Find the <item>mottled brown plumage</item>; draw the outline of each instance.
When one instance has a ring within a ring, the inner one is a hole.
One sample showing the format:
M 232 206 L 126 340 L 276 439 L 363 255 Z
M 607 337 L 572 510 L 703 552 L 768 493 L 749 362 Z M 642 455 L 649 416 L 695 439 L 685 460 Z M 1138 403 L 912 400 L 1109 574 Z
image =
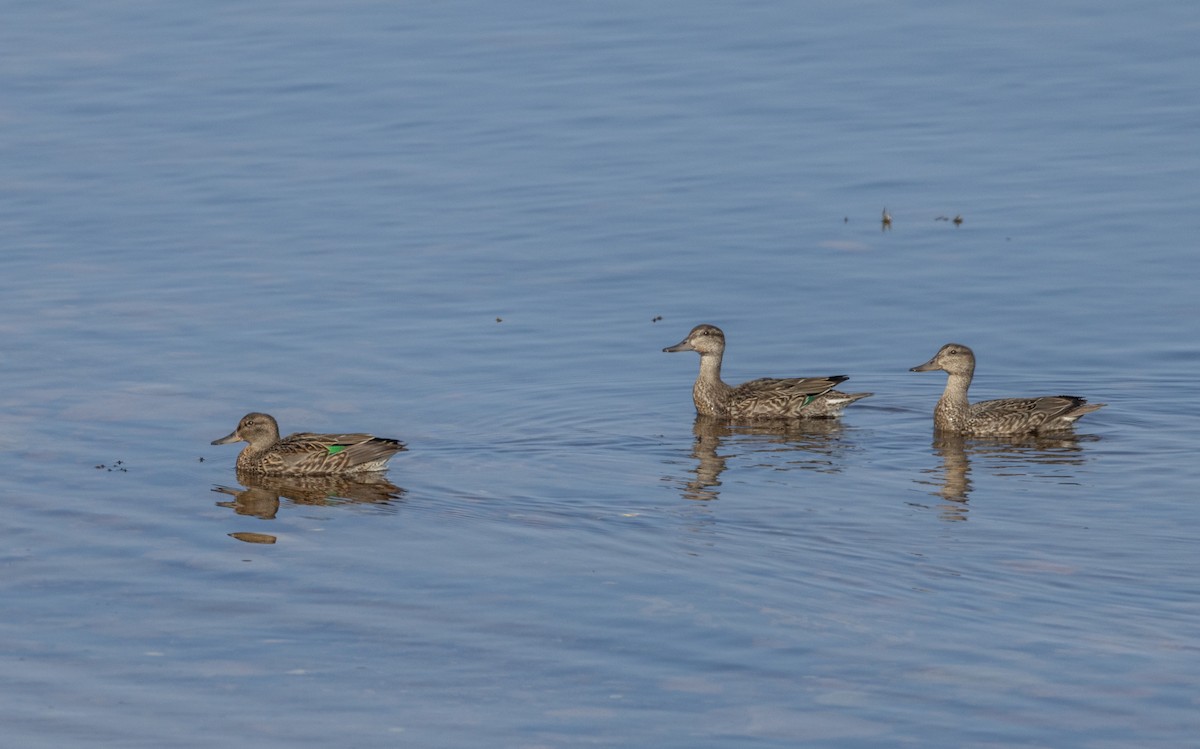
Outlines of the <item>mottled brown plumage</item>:
M 940 370 L 947 372 L 948 376 L 946 387 L 934 410 L 934 423 L 937 430 L 977 436 L 1014 436 L 1034 434 L 1047 434 L 1069 430 L 1078 418 L 1106 404 L 1088 404 L 1084 398 L 1067 395 L 989 400 L 970 404 L 967 395 L 973 376 L 976 358 L 970 348 L 961 344 L 947 343 L 928 361 L 909 370 L 917 372 Z
M 805 378 L 761 378 L 735 386 L 728 385 L 721 380 L 721 367 L 725 344 L 724 333 L 714 325 L 702 324 L 692 329 L 686 338 L 673 346 L 663 348 L 663 352 L 696 351 L 700 356 L 700 371 L 693 388 L 693 400 L 698 413 L 705 416 L 736 419 L 791 419 L 830 418 L 838 416 L 844 407 L 855 400 L 867 397 L 872 393 L 843 393 L 832 389 L 849 378 L 845 375 Z
M 268 414 L 251 413 L 243 417 L 234 431 L 225 437 L 212 441 L 214 445 L 243 441 L 249 443 L 239 455 L 236 464 L 238 470 L 256 474 L 305 476 L 345 474 L 384 470 L 389 459 L 396 453 L 405 449 L 403 442 L 360 433 L 337 434 L 295 433 L 281 439 L 276 420 Z

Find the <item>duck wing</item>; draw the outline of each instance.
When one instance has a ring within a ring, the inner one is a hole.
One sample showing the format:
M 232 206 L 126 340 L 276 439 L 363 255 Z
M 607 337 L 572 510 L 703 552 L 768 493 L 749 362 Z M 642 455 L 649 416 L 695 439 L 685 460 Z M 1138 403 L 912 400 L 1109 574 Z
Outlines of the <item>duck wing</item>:
M 733 388 L 730 394 L 730 408 L 733 415 L 746 417 L 783 418 L 803 415 L 802 409 L 849 377 L 841 375 L 837 376 L 804 378 L 761 378 L 744 383 Z
M 295 433 L 283 439 L 272 448 L 269 455 L 263 458 L 282 473 L 311 474 L 329 474 L 382 469 L 390 457 L 405 449 L 404 443 L 363 433 L 339 434 Z
M 1066 429 L 1083 415 L 1101 408 L 1106 404 L 1088 404 L 1085 398 L 1068 395 L 1060 395 L 1031 398 L 1013 398 L 982 401 L 971 405 L 967 426 L 974 431 L 982 431 L 992 434 L 1027 434 Z

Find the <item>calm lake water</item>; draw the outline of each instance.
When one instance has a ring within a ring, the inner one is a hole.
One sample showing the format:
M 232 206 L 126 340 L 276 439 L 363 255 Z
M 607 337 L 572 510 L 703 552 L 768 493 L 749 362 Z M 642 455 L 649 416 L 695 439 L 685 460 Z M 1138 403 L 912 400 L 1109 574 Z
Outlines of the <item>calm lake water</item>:
M 1178 2 L 926 3 L 918 11 L 884 3 L 346 3 L 288 3 L 0 3 L 0 490 L 3 512 L 0 720 L 8 747 L 261 747 L 1182 747 L 1200 734 L 1199 292 L 1198 9 Z M 729 339 L 725 378 L 849 373 L 848 391 L 874 391 L 835 424 L 789 431 L 698 423 L 690 399 L 696 356 L 660 353 L 700 321 L 722 325 Z M 233 446 L 209 446 L 251 409 L 274 413 L 285 431 L 367 431 L 408 441 L 382 485 L 240 485 Z M 935 442 L 930 417 L 945 375 L 907 372 L 952 339 L 980 354 L 973 397 L 1075 393 L 1108 404 L 1064 440 Z

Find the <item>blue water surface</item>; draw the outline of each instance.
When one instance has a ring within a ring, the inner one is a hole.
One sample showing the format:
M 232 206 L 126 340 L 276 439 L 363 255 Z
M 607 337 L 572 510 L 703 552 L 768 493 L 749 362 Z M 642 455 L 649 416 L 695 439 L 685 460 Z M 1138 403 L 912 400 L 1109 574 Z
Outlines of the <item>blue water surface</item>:
M 1184 747 L 1200 732 L 1200 586 L 1197 446 L 1200 268 L 1192 219 L 1200 202 L 1196 38 L 1200 11 L 1181 3 L 816 4 L 679 2 L 602 4 L 301 2 L 163 4 L 133 0 L 92 5 L 0 3 L 0 467 L 1 529 L 0 718 L 11 746 L 504 747 Z M 275 414 L 285 431 L 369 431 L 409 442 L 388 473 L 391 488 L 246 492 L 233 471 L 236 448 L 209 446 L 251 409 Z M 836 423 L 790 430 L 697 422 L 689 396 L 696 356 L 660 353 L 700 321 L 721 325 L 729 340 L 724 377 L 849 374 L 848 390 L 874 392 Z M 1017 442 L 935 440 L 930 417 L 945 376 L 907 372 L 952 339 L 980 355 L 973 398 L 1070 393 L 1108 404 L 1063 439 Z

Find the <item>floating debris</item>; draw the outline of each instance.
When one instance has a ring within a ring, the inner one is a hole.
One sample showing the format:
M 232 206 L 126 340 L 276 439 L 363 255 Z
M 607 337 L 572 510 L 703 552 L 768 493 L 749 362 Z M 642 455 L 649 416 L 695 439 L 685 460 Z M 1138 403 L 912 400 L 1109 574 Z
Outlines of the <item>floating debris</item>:
M 95 469 L 100 470 L 105 470 L 108 472 L 128 472 L 126 467 L 124 465 L 123 461 L 119 460 L 111 465 L 99 464 L 94 466 Z
M 496 323 L 502 323 L 503 321 L 501 317 L 496 317 L 495 319 Z
M 892 225 L 892 217 L 885 207 L 882 212 L 881 227 L 881 231 L 886 231 L 891 229 Z
M 234 532 L 227 535 L 242 542 L 260 544 L 275 544 L 277 539 L 275 536 L 268 534 L 248 532 Z
M 960 226 L 963 222 L 963 218 L 962 218 L 961 214 L 957 214 L 953 220 L 953 222 L 956 226 Z
M 663 318 L 660 314 L 659 316 L 652 317 L 652 323 L 656 323 L 664 319 Z

